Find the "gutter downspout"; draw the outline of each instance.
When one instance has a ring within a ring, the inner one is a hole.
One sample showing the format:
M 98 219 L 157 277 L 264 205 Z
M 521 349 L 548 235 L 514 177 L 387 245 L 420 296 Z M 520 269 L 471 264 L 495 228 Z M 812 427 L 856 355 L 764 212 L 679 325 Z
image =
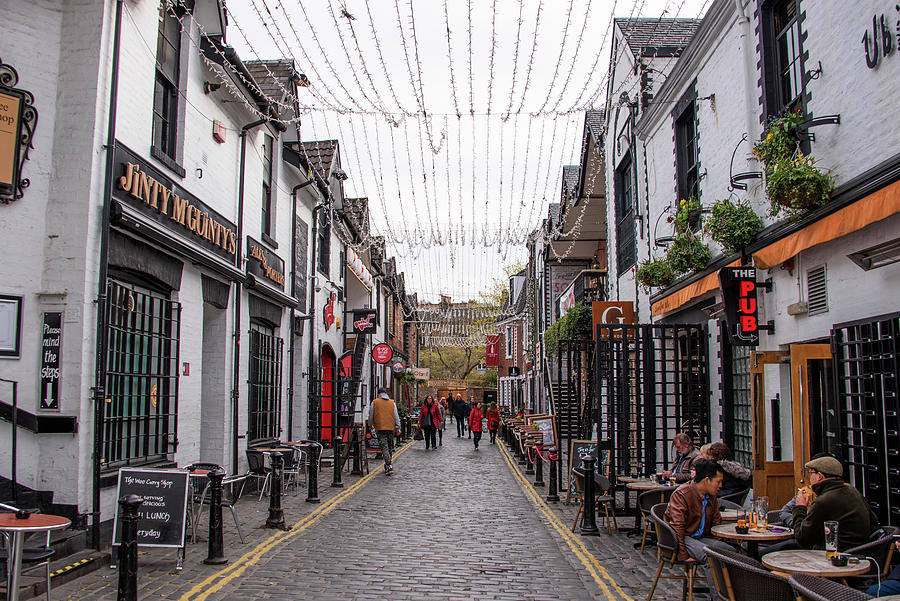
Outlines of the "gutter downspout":
M 318 223 L 318 212 L 325 208 L 327 199 L 323 199 L 313 207 L 312 214 L 312 241 L 310 261 L 310 270 L 311 282 L 309 288 L 309 309 L 310 333 L 308 347 L 308 381 L 310 384 L 308 391 L 309 402 L 312 400 L 312 394 L 313 390 L 311 385 L 314 380 L 314 369 L 315 307 L 315 283 L 317 276 L 317 245 Z M 308 409 L 312 408 L 311 401 L 308 405 Z M 308 432 L 306 436 L 310 437 L 312 433 Z
M 293 441 L 294 378 L 295 344 L 295 321 L 292 308 L 289 328 L 290 335 L 289 354 L 288 407 L 287 432 L 287 439 Z M 295 276 L 296 272 L 296 239 L 297 217 L 296 211 L 297 203 L 297 191 L 313 183 L 315 179 L 310 179 L 302 184 L 294 186 L 291 191 L 292 205 L 291 259 L 291 295 L 296 298 L 297 293 Z
M 103 415 L 105 404 L 105 394 L 107 338 L 106 339 L 107 299 L 106 291 L 107 285 L 111 196 L 114 162 L 114 152 L 116 133 L 118 81 L 122 12 L 124 0 L 117 0 L 112 53 L 108 129 L 107 133 L 105 183 L 101 218 L 97 306 L 97 319 L 95 367 L 95 382 L 93 392 L 94 409 L 93 414 L 92 499 L 91 547 L 101 550 L 100 529 L 101 496 L 100 483 L 103 439 L 102 432 Z
M 746 14 L 744 7 L 744 0 L 734 0 L 739 22 L 741 26 L 741 32 L 740 36 L 743 48 L 745 97 L 745 118 L 748 138 L 754 135 L 757 124 L 755 120 L 754 107 L 756 105 L 753 94 L 756 89 L 756 83 L 753 77 L 756 71 L 755 60 L 755 50 L 751 43 L 753 38 L 750 18 Z
M 238 435 L 240 372 L 240 344 L 242 297 L 242 287 L 235 283 L 235 294 L 233 328 L 233 382 L 231 395 L 232 399 L 232 474 L 239 473 Z M 240 153 L 238 203 L 236 226 L 236 239 L 235 266 L 239 271 L 243 271 L 242 231 L 244 200 L 245 168 L 246 150 L 246 135 L 248 131 L 265 123 L 269 119 L 260 119 L 243 126 L 240 133 Z

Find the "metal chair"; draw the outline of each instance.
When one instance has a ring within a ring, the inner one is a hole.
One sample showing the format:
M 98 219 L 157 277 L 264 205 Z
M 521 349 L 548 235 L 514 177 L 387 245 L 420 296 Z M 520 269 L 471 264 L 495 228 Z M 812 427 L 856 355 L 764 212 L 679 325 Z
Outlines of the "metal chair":
M 758 561 L 735 552 L 705 547 L 717 590 L 719 601 L 795 601 L 795 596 L 789 582 L 783 577 L 769 571 Z
M 650 511 L 654 505 L 661 503 L 667 503 L 676 487 L 668 487 L 653 490 L 645 491 L 639 494 L 637 501 L 638 508 L 642 517 L 642 535 L 640 552 L 643 553 L 647 542 L 648 534 L 653 534 L 655 527 L 653 523 L 649 518 Z
M 608 478 L 600 474 L 594 474 L 595 490 L 595 497 L 596 509 L 604 509 L 604 522 L 608 532 L 611 536 L 613 527 L 618 530 L 615 514 L 615 497 L 610 494 L 611 485 Z M 584 499 L 583 495 L 585 474 L 579 468 L 573 468 L 573 480 L 575 488 L 575 497 L 579 499 L 579 506 L 572 526 L 571 531 L 574 532 L 581 517 L 583 521 Z
M 290 445 L 283 445 L 276 448 L 282 452 L 284 460 L 282 473 L 284 478 L 283 481 L 284 490 L 287 491 L 288 487 L 293 483 L 295 490 L 295 496 L 299 494 L 299 488 L 298 484 L 302 457 L 302 451 Z
M 192 504 L 200 506 L 191 517 L 192 541 L 196 538 L 196 527 L 202 514 L 203 505 L 211 505 L 211 497 L 207 494 L 209 490 L 209 481 L 203 482 L 198 478 L 190 478 Z M 221 506 L 230 510 L 241 542 L 245 542 L 234 506 L 235 498 L 230 499 L 222 495 Z M 221 466 L 211 463 L 195 463 L 188 466 L 187 469 L 223 470 Z M 232 492 L 234 484 L 244 482 L 250 475 L 246 474 L 223 479 L 223 488 L 227 485 L 232 486 Z
M 665 521 L 664 516 L 668 503 L 660 503 L 652 506 L 649 516 L 656 528 L 657 546 L 659 550 L 658 557 L 658 566 L 652 586 L 646 600 L 651 601 L 660 578 L 677 579 L 683 581 L 682 600 L 687 597 L 689 601 L 693 601 L 693 585 L 697 566 L 695 562 L 686 562 L 678 559 L 679 547 L 675 530 Z M 682 574 L 661 574 L 667 563 L 670 569 L 677 565 L 682 568 Z
M 46 597 L 47 601 L 51 600 L 51 581 L 50 562 L 55 553 L 54 549 L 50 547 L 50 531 L 48 530 L 42 547 L 24 547 L 22 551 L 22 573 L 44 567 L 45 573 Z M 7 587 L 9 582 L 8 578 L 9 538 L 6 533 L 2 533 L 3 545 L 0 551 L 0 563 L 4 564 L 4 573 L 7 577 Z M 0 503 L 0 509 L 18 513 L 19 509 L 10 505 Z
M 788 581 L 796 594 L 796 598 L 801 601 L 863 601 L 873 598 L 866 593 L 849 587 L 834 581 L 810 575 L 799 574 L 789 576 Z
M 246 453 L 249 471 L 248 476 L 257 482 L 261 479 L 263 483 L 259 490 L 258 502 L 260 501 L 271 481 L 271 469 L 267 467 L 265 454 L 261 451 L 247 448 Z

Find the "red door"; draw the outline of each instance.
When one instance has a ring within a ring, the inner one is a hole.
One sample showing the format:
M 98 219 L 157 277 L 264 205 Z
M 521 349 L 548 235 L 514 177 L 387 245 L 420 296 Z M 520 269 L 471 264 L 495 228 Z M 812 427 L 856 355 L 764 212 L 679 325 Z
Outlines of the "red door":
M 332 428 L 333 422 L 335 366 L 335 357 L 330 348 L 324 347 L 322 351 L 322 375 L 320 419 L 321 429 L 320 437 L 322 441 L 331 441 L 333 436 Z

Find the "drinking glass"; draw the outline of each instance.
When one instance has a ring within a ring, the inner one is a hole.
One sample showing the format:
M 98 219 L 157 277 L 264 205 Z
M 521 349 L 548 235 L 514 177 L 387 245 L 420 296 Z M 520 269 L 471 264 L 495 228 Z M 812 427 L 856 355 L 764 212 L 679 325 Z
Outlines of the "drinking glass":
M 739 509 L 737 512 L 737 519 L 735 529 L 736 532 L 740 534 L 746 534 L 748 530 L 747 514 L 745 510 Z
M 838 535 L 838 521 L 825 521 L 824 524 L 825 542 L 826 556 L 829 559 L 837 555 Z
M 769 511 L 768 499 L 765 495 L 756 499 L 757 524 L 757 528 L 762 531 L 766 530 L 768 526 L 768 509 Z
M 757 511 L 756 506 L 757 508 L 756 500 L 750 502 L 748 513 L 748 525 L 751 530 L 756 530 L 756 523 Z

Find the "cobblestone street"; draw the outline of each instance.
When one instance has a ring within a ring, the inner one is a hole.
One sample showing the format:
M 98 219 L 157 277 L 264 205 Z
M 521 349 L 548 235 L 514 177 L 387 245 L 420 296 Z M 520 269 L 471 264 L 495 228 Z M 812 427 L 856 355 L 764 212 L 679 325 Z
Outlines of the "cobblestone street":
M 224 600 L 291 599 L 458 599 L 543 600 L 644 599 L 656 566 L 653 549 L 641 556 L 631 547 L 636 539 L 620 534 L 585 537 L 568 534 L 576 507 L 561 504 L 552 509 L 525 493 L 499 447 L 484 442 L 476 453 L 469 439 L 447 434 L 442 447 L 428 452 L 420 441 L 404 451 L 395 461 L 396 476 L 388 477 L 375 468 L 381 461 L 372 461 L 373 473 L 365 479 L 348 478 L 344 490 L 328 488 L 330 478 L 322 471 L 322 506 L 306 505 L 300 497 L 287 496 L 286 515 L 294 530 L 284 534 L 247 525 L 248 545 L 239 545 L 231 532 L 226 533 L 226 554 L 232 562 L 223 568 L 201 565 L 205 542 L 189 547 L 184 572 L 172 574 L 173 554 L 155 550 L 140 555 L 140 599 Z M 54 590 L 55 599 L 115 599 L 116 572 L 105 568 Z M 263 520 L 265 503 L 246 495 L 240 505 L 242 521 Z M 680 584 L 664 582 L 654 598 L 660 600 L 680 598 Z

